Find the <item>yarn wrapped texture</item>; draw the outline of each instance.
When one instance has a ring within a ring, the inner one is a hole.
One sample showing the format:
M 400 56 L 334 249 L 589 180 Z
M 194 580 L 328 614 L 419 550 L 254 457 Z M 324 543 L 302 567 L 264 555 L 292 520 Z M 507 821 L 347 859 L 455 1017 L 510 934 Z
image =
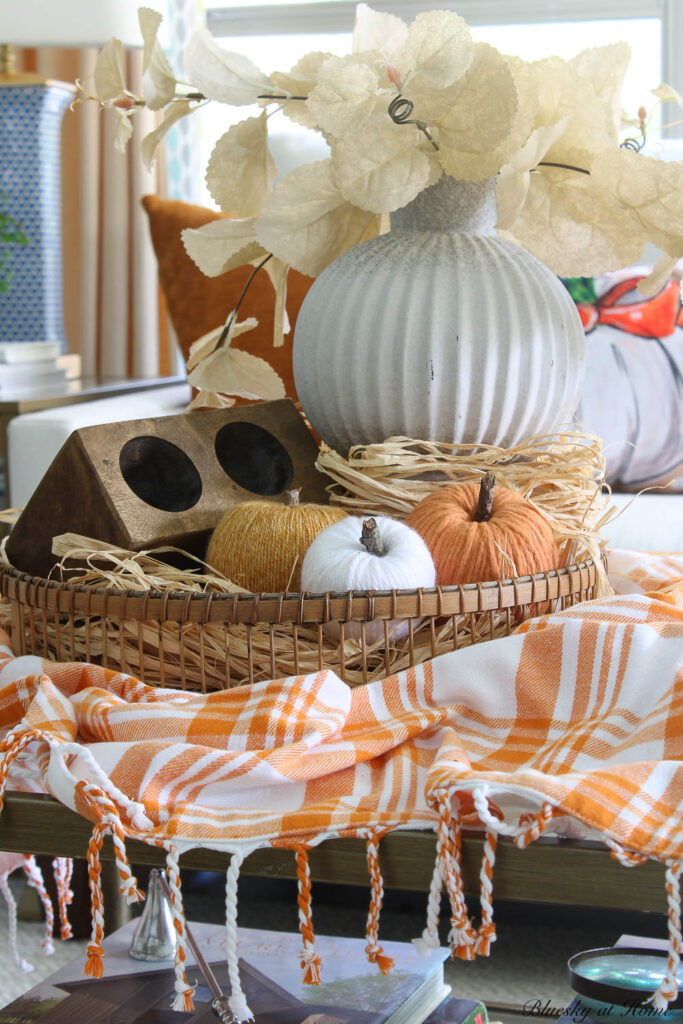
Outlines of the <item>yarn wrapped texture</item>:
M 533 574 L 558 567 L 559 557 L 551 526 L 539 511 L 519 493 L 499 486 L 495 487 L 490 518 L 482 522 L 474 521 L 480 490 L 478 484 L 453 484 L 434 492 L 420 502 L 408 515 L 406 523 L 420 533 L 430 550 L 436 567 L 436 581 L 438 585 L 452 585 Z
M 319 594 L 326 591 L 413 589 L 420 587 L 433 587 L 435 582 L 435 569 L 429 549 L 419 533 L 400 522 L 387 517 L 374 517 L 384 546 L 384 554 L 377 556 L 367 551 L 360 541 L 363 517 L 349 516 L 329 527 L 314 540 L 304 558 L 301 574 L 302 589 Z
M 301 574 L 301 588 L 312 593 L 378 590 L 429 588 L 435 586 L 436 574 L 433 559 L 427 546 L 421 536 L 403 523 L 387 517 L 374 517 L 384 548 L 382 556 L 370 553 L 360 541 L 363 526 L 363 517 L 350 516 L 329 527 L 316 538 L 304 557 Z M 401 639 L 410 630 L 407 621 L 391 619 L 388 624 L 388 635 L 395 641 Z M 367 642 L 374 643 L 384 636 L 384 621 L 380 620 L 366 624 L 365 637 Z M 331 621 L 323 626 L 325 635 L 334 643 L 340 639 L 339 624 Z M 345 623 L 345 639 L 360 639 L 362 630 L 359 623 Z
M 316 504 L 286 505 L 263 500 L 256 500 L 235 505 L 223 517 L 214 531 L 208 546 L 206 561 L 235 583 L 254 593 L 296 591 L 300 589 L 301 567 L 304 555 L 315 538 L 328 526 L 346 518 L 347 514 L 341 509 Z

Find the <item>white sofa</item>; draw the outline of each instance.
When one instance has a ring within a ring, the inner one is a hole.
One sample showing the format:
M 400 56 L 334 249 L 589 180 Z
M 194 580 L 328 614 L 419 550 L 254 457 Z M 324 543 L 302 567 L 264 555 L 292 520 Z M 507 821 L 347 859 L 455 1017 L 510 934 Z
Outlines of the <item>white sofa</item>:
M 683 494 L 654 493 L 649 492 L 638 495 L 630 493 L 613 493 L 611 503 L 619 509 L 619 515 L 604 527 L 602 531 L 610 547 L 638 551 L 683 551 Z
M 9 491 L 13 505 L 20 506 L 26 503 L 54 457 L 73 430 L 86 426 L 146 417 L 166 416 L 181 413 L 191 398 L 188 384 L 176 384 L 165 388 L 25 414 L 10 421 L 8 432 Z M 610 547 L 637 550 L 660 551 L 683 551 L 683 496 L 663 493 L 648 493 L 638 496 L 631 494 L 613 494 L 613 502 L 621 513 L 602 530 Z

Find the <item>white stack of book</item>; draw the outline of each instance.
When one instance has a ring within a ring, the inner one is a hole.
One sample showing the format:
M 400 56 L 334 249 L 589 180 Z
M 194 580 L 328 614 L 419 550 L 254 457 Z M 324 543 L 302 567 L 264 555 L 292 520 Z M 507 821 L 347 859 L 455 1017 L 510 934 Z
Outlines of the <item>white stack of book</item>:
M 299 957 L 302 938 L 297 934 L 238 928 L 239 969 L 242 987 L 256 1024 L 487 1024 L 487 1010 L 482 1002 L 450 997 L 450 987 L 444 984 L 443 961 L 448 957 L 448 949 L 435 950 L 423 959 L 409 943 L 387 941 L 381 945 L 396 963 L 390 975 L 382 976 L 376 965 L 367 963 L 364 940 L 317 935 L 316 948 L 322 959 L 321 985 L 303 986 Z M 138 921 L 132 921 L 104 940 L 103 978 L 96 980 L 84 977 L 82 955 L 0 1011 L 0 1024 L 211 1024 L 219 1024 L 212 1007 L 212 995 L 191 954 L 187 962 L 187 981 L 195 987 L 193 1012 L 175 1012 L 169 1008 L 174 995 L 174 976 L 170 962 L 152 963 L 129 958 L 128 953 Z M 222 992 L 231 992 L 225 959 L 225 927 L 193 922 L 192 932 Z
M 0 342 L 0 392 L 37 387 L 45 388 L 61 383 L 67 378 L 69 367 L 68 357 L 63 357 L 58 342 Z

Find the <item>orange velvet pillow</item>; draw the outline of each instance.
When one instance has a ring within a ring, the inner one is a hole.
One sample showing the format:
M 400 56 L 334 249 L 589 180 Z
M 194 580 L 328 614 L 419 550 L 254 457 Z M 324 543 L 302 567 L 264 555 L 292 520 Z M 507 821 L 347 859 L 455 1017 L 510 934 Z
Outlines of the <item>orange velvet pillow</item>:
M 160 282 L 183 355 L 186 360 L 190 346 L 198 338 L 223 323 L 236 304 L 253 267 L 244 266 L 213 278 L 206 277 L 188 256 L 181 240 L 181 231 L 186 228 L 196 228 L 227 215 L 204 207 L 150 195 L 141 200 L 148 215 L 152 240 L 158 262 Z M 272 343 L 275 293 L 267 274 L 262 270 L 255 277 L 240 308 L 239 320 L 254 316 L 259 322 L 258 327 L 236 338 L 232 343 L 234 347 L 264 358 L 279 374 L 283 380 L 287 396 L 297 400 L 292 371 L 293 330 L 300 307 L 313 279 L 291 269 L 288 280 L 287 308 L 292 330 L 285 338 L 283 347 L 274 348 Z

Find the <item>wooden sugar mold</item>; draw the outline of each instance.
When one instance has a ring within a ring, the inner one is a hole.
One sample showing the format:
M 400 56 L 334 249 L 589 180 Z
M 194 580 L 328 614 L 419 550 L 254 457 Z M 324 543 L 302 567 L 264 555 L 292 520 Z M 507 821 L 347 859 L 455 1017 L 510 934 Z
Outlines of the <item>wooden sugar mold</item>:
M 35 576 L 47 576 L 56 559 L 52 554 L 52 537 L 67 532 L 79 533 L 135 551 L 170 544 L 203 558 L 208 538 L 224 511 L 234 504 L 257 497 L 278 502 L 289 488 L 301 487 L 302 501 L 328 503 L 323 478 L 313 466 L 319 450 L 292 400 L 281 400 L 227 409 L 86 427 L 72 433 L 60 450 L 12 530 L 7 546 L 7 554 L 14 567 Z

